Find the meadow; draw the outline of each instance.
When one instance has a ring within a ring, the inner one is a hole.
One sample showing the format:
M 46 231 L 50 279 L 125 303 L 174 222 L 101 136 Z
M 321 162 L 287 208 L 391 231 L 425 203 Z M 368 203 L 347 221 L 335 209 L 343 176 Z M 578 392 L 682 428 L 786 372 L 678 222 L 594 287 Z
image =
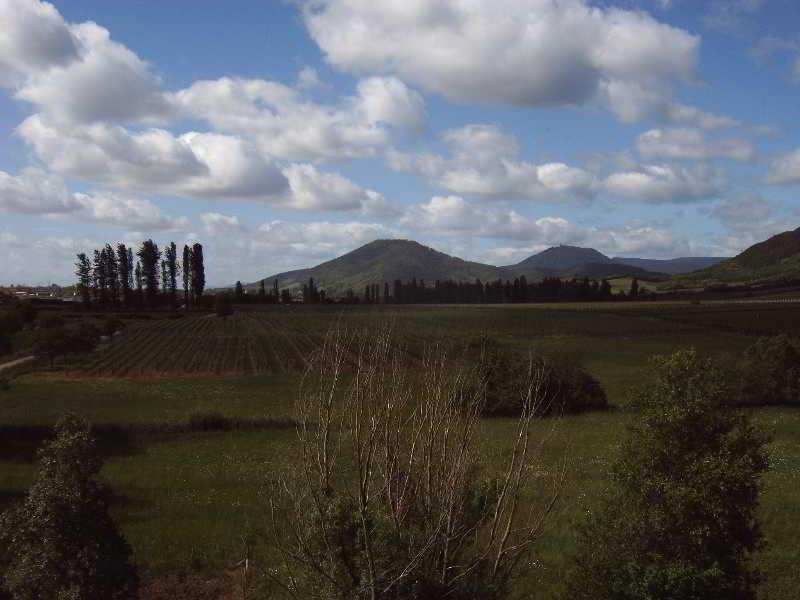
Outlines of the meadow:
M 554 598 L 563 587 L 564 572 L 574 545 L 576 526 L 597 501 L 607 484 L 607 471 L 627 427 L 637 416 L 628 405 L 631 391 L 646 383 L 649 356 L 688 347 L 710 354 L 738 354 L 759 336 L 785 332 L 800 335 L 800 303 L 671 303 L 667 302 L 545 305 L 373 306 L 268 306 L 243 310 L 228 318 L 203 315 L 131 321 L 123 334 L 80 363 L 38 368 L 15 379 L 7 391 L 0 392 L 0 507 L 19 497 L 30 483 L 35 467 L 35 449 L 59 414 L 70 409 L 95 423 L 107 461 L 103 474 L 115 491 L 114 515 L 133 547 L 146 580 L 180 572 L 222 574 L 244 556 L 246 541 L 256 543 L 266 517 L 265 486 L 294 464 L 298 439 L 292 426 L 293 406 L 307 355 L 332 325 L 370 332 L 389 322 L 413 360 L 427 346 L 438 343 L 456 355 L 484 334 L 522 352 L 529 348 L 566 353 L 578 358 L 603 385 L 614 409 L 561 418 L 543 456 L 547 465 L 567 460 L 568 477 L 555 511 L 517 588 L 527 598 Z M 800 578 L 796 571 L 800 525 L 800 410 L 787 407 L 754 409 L 753 418 L 772 435 L 770 470 L 765 478 L 760 513 L 768 543 L 758 560 L 767 578 L 761 590 L 762 598 L 794 599 Z M 505 419 L 485 419 L 482 432 L 483 456 L 489 469 L 508 452 L 512 423 Z M 542 436 L 553 427 L 552 418 L 538 424 Z

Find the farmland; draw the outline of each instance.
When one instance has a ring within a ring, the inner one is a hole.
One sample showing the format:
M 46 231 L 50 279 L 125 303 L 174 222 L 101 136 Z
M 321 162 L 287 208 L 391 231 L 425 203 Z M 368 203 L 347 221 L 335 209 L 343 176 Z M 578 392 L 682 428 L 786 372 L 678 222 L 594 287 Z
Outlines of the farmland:
M 240 310 L 227 319 L 202 314 L 127 320 L 125 330 L 81 362 L 39 368 L 14 380 L 9 391 L 0 392 L 0 505 L 17 498 L 31 481 L 35 448 L 60 413 L 69 410 L 84 414 L 102 431 L 121 430 L 126 433 L 102 445 L 109 459 L 103 473 L 118 495 L 113 510 L 148 580 L 179 572 L 219 574 L 243 557 L 242 537 L 257 533 L 264 518 L 263 484 L 291 467 L 297 452 L 292 407 L 308 354 L 319 345 L 331 325 L 370 333 L 389 323 L 413 359 L 427 345 L 438 343 L 457 356 L 478 336 L 489 334 L 506 346 L 522 351 L 530 347 L 567 353 L 578 358 L 601 382 L 616 410 L 562 418 L 546 451 L 546 461 L 568 458 L 568 480 L 553 518 L 538 545 L 532 569 L 517 585 L 532 598 L 553 598 L 562 588 L 561 577 L 573 544 L 576 526 L 607 486 L 606 472 L 628 424 L 636 419 L 636 412 L 628 407 L 629 392 L 646 380 L 648 356 L 690 346 L 709 354 L 738 354 L 759 336 L 785 331 L 800 335 L 800 304 L 651 303 L 534 305 L 365 307 L 271 306 Z M 773 435 L 770 451 L 772 467 L 766 477 L 761 515 L 769 544 L 758 561 L 767 575 L 763 598 L 792 598 L 796 588 L 796 542 L 800 529 L 800 412 L 788 407 L 755 410 L 755 420 Z M 490 468 L 508 454 L 510 420 L 489 418 L 483 425 L 483 455 Z M 219 415 L 224 421 L 217 427 L 192 426 L 202 415 Z

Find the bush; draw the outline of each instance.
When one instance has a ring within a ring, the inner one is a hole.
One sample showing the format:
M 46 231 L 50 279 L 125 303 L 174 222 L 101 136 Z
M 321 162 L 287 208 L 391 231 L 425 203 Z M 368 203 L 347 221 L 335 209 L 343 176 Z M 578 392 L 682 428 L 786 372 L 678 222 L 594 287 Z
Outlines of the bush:
M 541 400 L 536 411 L 540 416 L 565 413 L 578 413 L 590 410 L 600 410 L 608 407 L 607 397 L 599 382 L 582 368 L 576 360 L 566 355 L 545 356 L 540 354 L 526 354 L 502 348 L 492 341 L 487 341 L 484 345 L 479 365 L 479 377 L 485 392 L 485 402 L 482 412 L 483 416 L 520 416 L 523 406 L 522 399 L 531 381 L 536 381 L 541 388 Z
M 60 356 L 64 357 L 68 355 L 83 354 L 90 352 L 97 346 L 100 336 L 99 330 L 93 324 L 85 323 L 71 326 L 50 326 L 41 328 L 36 331 L 33 344 L 33 353 L 38 357 L 48 358 L 52 368 L 55 357 Z
M 693 350 L 655 358 L 655 381 L 637 398 L 643 414 L 623 445 L 620 457 L 612 468 L 611 486 L 599 511 L 590 514 L 579 535 L 579 549 L 568 582 L 567 598 L 600 600 L 683 599 L 754 600 L 760 576 L 752 563 L 753 553 L 761 546 L 762 536 L 756 516 L 761 476 L 767 468 L 766 439 L 741 413 L 730 409 L 726 376 L 711 360 L 699 358 Z
M 560 483 L 559 476 L 543 470 L 535 479 L 531 476 L 539 467 L 529 450 L 534 446 L 532 398 L 528 398 L 513 435 L 512 447 L 493 479 L 484 479 L 479 431 L 480 390 L 467 371 L 447 362 L 441 354 L 427 353 L 421 369 L 413 374 L 403 367 L 405 357 L 389 334 L 367 336 L 358 344 L 342 335 L 330 333 L 305 378 L 297 402 L 300 463 L 275 485 L 267 513 L 271 518 L 267 540 L 275 546 L 264 570 L 264 598 L 310 598 L 332 600 L 366 600 L 370 599 L 417 600 L 446 598 L 454 600 L 499 600 L 509 597 L 512 578 L 522 568 L 548 514 Z M 353 377 L 340 377 L 355 352 Z
M 220 293 L 215 296 L 214 307 L 217 317 L 226 317 L 233 314 L 233 308 L 230 296 L 228 293 Z
M 785 334 L 772 337 L 764 337 L 759 339 L 745 351 L 742 359 L 736 365 L 739 383 L 739 403 L 748 405 L 791 404 L 800 405 L 800 341 L 793 339 Z
M 109 514 L 110 491 L 96 479 L 102 465 L 87 423 L 73 416 L 66 416 L 55 426 L 56 437 L 40 451 L 40 466 L 35 480 L 24 501 L 0 515 L 0 582 L 15 600 L 55 599 L 88 600 L 102 598 L 125 600 L 137 597 L 138 578 L 131 560 L 131 549 L 118 531 Z
M 189 415 L 187 426 L 190 431 L 222 431 L 231 429 L 233 425 L 232 421 L 218 412 L 196 412 Z

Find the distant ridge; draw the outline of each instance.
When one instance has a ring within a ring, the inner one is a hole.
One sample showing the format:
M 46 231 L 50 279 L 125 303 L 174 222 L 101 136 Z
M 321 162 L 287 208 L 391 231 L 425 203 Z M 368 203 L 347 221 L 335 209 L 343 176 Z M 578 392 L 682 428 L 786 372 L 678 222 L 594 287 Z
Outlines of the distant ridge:
M 667 266 L 673 269 L 690 268 L 699 261 L 717 261 L 723 259 L 707 258 L 689 258 L 666 261 L 643 259 L 612 259 L 594 249 L 564 245 L 553 247 L 531 256 L 514 265 L 496 266 L 464 260 L 441 252 L 412 240 L 398 239 L 379 239 L 316 266 L 270 275 L 264 279 L 271 281 L 277 278 L 281 289 L 297 289 L 313 277 L 319 286 L 332 294 L 342 294 L 350 288 L 359 295 L 367 284 L 391 284 L 395 280 L 409 281 L 413 278 L 432 284 L 437 280 L 476 281 L 512 280 L 523 275 L 532 282 L 547 276 L 589 278 L 638 277 L 644 279 L 665 279 L 670 271 L 666 268 L 651 270 L 639 265 Z M 623 261 L 639 261 L 634 265 Z M 255 283 L 245 285 L 252 288 Z
M 708 286 L 716 284 L 764 284 L 785 281 L 800 281 L 800 228 L 778 234 L 762 242 L 755 244 L 736 256 L 705 269 L 688 274 L 674 277 L 675 285 L 698 286 Z

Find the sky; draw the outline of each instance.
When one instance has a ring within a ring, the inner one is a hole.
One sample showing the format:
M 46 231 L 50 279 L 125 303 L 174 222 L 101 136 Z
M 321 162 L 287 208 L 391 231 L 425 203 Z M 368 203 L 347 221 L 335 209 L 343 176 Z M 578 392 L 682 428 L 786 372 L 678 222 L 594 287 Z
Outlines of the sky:
M 109 242 L 203 243 L 208 284 L 215 287 L 317 264 L 378 238 L 409 238 L 460 257 L 504 266 L 558 243 L 593 247 L 609 255 L 656 258 L 733 255 L 755 242 L 800 225 L 800 135 L 800 4 L 795 0 L 384 0 L 150 1 L 0 0 L 0 284 L 72 284 L 75 255 Z

